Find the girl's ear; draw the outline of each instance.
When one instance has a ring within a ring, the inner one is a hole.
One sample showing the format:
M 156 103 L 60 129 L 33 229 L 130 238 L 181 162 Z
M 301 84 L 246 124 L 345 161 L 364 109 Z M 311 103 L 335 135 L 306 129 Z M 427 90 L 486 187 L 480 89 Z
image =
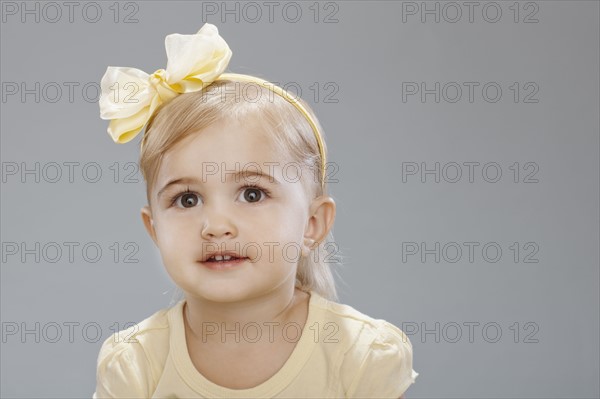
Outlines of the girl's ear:
M 142 219 L 145 227 L 148 233 L 156 245 L 158 245 L 157 242 L 156 234 L 154 226 L 154 222 L 152 218 L 151 208 L 147 205 L 143 207 L 142 206 L 141 213 Z
M 311 247 L 313 243 L 317 243 L 317 245 L 325 239 L 333 226 L 336 213 L 336 205 L 334 200 L 328 196 L 321 196 L 313 199 L 309 209 L 309 220 L 304 235 L 306 250 L 310 251 Z

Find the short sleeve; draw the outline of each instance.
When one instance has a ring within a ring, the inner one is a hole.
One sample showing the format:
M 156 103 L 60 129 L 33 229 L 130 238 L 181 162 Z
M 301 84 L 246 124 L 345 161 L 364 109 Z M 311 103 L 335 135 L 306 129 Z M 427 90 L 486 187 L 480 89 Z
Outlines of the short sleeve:
M 346 393 L 347 398 L 399 398 L 415 380 L 419 374 L 412 369 L 412 359 L 413 355 L 412 344 L 404 332 L 392 324 L 384 320 L 379 320 L 379 324 L 372 335 L 364 357 Z
M 106 398 L 148 398 L 151 396 L 149 390 L 149 379 L 148 362 L 142 346 L 136 342 L 128 342 L 118 338 L 118 335 L 114 334 L 106 340 L 105 340 L 100 350 L 97 362 L 96 383 L 96 389 L 93 395 L 93 399 Z

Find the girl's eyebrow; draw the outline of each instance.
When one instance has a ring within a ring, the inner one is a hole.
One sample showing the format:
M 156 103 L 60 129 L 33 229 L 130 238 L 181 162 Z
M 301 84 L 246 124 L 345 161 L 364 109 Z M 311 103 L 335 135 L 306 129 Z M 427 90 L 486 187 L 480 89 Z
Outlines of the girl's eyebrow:
M 238 182 L 240 176 L 243 177 L 253 176 L 264 177 L 268 178 L 270 182 L 279 185 L 280 183 L 276 178 L 266 173 L 259 171 L 247 170 L 249 171 L 242 171 L 235 173 L 226 173 L 226 177 L 235 177 L 235 181 Z M 194 177 L 183 177 L 179 178 L 175 178 L 167 183 L 161 188 L 157 194 L 157 198 L 160 198 L 163 193 L 171 186 L 177 184 L 202 184 L 201 180 Z

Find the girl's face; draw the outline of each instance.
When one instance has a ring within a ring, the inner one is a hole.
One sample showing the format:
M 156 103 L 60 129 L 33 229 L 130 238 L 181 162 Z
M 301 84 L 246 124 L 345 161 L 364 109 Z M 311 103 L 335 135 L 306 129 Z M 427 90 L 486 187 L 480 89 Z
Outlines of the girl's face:
M 151 208 L 145 207 L 142 212 L 148 231 L 159 248 L 166 270 L 174 281 L 186 294 L 212 301 L 227 302 L 251 298 L 294 283 L 300 251 L 308 249 L 304 238 L 311 228 L 309 213 L 309 200 L 297 176 L 298 169 L 275 148 L 257 120 L 248 118 L 243 125 L 236 121 L 223 120 L 185 138 L 165 154 L 151 194 Z M 202 263 L 209 251 L 234 251 L 247 260 L 231 268 L 216 270 Z

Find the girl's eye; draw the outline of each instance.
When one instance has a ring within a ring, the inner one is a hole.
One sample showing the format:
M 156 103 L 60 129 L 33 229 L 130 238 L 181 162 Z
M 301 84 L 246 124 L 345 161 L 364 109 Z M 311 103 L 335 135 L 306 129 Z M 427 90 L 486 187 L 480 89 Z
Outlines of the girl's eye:
M 191 191 L 187 190 L 180 193 L 171 198 L 171 206 L 175 206 L 179 208 L 192 208 L 198 205 L 199 201 L 199 195 Z M 265 198 L 270 196 L 270 192 L 268 190 L 255 186 L 242 186 L 244 202 L 253 203 L 259 202 Z
M 244 186 L 244 192 L 243 190 L 244 198 L 246 201 L 251 203 L 255 202 L 259 202 L 261 198 L 266 197 L 268 197 L 269 192 L 268 194 L 267 190 L 252 186 Z
M 186 208 L 190 208 L 196 206 L 198 202 L 198 197 L 196 194 L 189 192 L 185 192 L 175 197 L 173 203 L 177 205 L 179 205 L 180 201 L 178 200 L 181 200 L 181 207 Z

